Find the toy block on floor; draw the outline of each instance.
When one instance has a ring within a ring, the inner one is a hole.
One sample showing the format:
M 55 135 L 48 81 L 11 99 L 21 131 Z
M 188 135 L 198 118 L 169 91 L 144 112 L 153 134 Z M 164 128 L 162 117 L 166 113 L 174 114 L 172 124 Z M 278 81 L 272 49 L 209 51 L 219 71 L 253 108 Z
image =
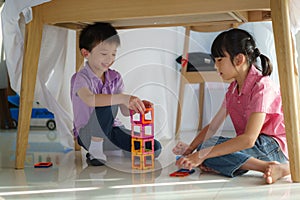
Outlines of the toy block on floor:
M 151 171 L 153 170 L 149 171 L 145 173 L 132 173 L 132 183 L 135 184 L 145 184 L 154 183 L 155 181 L 155 171 Z M 148 188 L 147 186 L 146 188 Z
M 132 162 L 132 169 L 150 169 L 154 168 L 154 109 L 151 107 L 145 109 L 146 110 L 144 114 L 136 113 L 130 110 L 131 128 L 131 142 Z
M 132 157 L 132 168 L 135 169 L 153 169 L 154 167 L 154 154 L 134 154 L 133 152 Z

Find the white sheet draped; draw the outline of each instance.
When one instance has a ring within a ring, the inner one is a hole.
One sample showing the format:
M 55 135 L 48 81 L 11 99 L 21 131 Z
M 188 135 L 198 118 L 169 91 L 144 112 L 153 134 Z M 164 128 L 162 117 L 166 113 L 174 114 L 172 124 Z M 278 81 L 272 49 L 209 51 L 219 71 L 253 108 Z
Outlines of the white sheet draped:
M 121 39 L 121 46 L 118 52 L 116 63 L 112 67 L 120 71 L 123 76 L 127 92 L 152 101 L 155 105 L 155 134 L 158 139 L 168 139 L 174 136 L 176 116 L 179 78 L 179 67 L 175 62 L 175 58 L 182 53 L 183 45 L 184 31 L 182 27 L 171 27 L 169 28 L 154 28 L 125 30 L 119 31 Z M 61 28 L 46 25 L 44 28 L 35 94 L 35 100 L 55 114 L 55 120 L 57 124 L 57 132 L 61 139 L 61 143 L 67 147 L 73 147 L 72 126 L 72 112 L 69 94 L 70 78 L 75 71 L 75 32 Z M 33 0 L 29 1 L 9 0 L 5 4 L 1 15 L 3 38 L 9 75 L 12 88 L 18 93 L 20 92 L 23 51 L 23 45 L 24 25 L 31 20 L 31 7 L 50 0 Z M 275 65 L 272 77 L 278 82 L 278 77 L 272 27 L 270 22 L 251 23 L 240 26 L 254 35 L 262 52 L 269 56 Z M 197 86 L 187 86 L 187 92 L 183 109 L 182 130 L 196 129 L 197 125 L 197 96 Z M 218 108 L 226 89 L 222 84 L 208 84 L 206 89 L 204 123 L 208 122 Z M 190 51 L 200 51 L 209 52 L 211 43 L 217 33 L 193 33 L 191 43 Z M 291 0 L 292 5 L 290 14 L 293 33 L 296 33 L 299 29 L 300 2 L 296 0 Z M 119 116 L 124 124 L 129 127 L 129 119 Z M 230 122 L 226 122 L 224 129 L 232 129 Z

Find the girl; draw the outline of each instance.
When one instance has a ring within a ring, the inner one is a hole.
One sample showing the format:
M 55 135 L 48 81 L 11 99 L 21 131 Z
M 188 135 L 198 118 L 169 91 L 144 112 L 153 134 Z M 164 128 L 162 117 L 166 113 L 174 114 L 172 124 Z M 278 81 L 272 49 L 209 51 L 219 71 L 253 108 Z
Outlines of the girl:
M 220 109 L 212 120 L 195 138 L 190 145 L 183 149 L 179 143 L 172 151 L 185 156 L 176 161 L 176 165 L 189 169 L 198 166 L 204 171 L 213 171 L 226 176 L 231 177 L 244 174 L 249 170 L 254 170 L 264 173 L 265 182 L 269 184 L 276 182 L 280 178 L 290 174 L 288 159 L 286 139 L 280 92 L 268 76 L 272 73 L 272 66 L 268 58 L 259 51 L 252 36 L 246 31 L 239 29 L 231 29 L 218 35 L 214 41 L 211 48 L 212 55 L 215 61 L 215 65 L 220 76 L 225 80 L 235 80 L 230 84 L 223 103 Z M 217 131 L 224 121 L 228 113 L 231 118 L 236 132 L 236 137 L 230 138 L 215 135 Z M 259 57 L 261 61 L 261 67 L 256 66 L 256 59 Z M 197 148 L 196 152 L 193 151 Z

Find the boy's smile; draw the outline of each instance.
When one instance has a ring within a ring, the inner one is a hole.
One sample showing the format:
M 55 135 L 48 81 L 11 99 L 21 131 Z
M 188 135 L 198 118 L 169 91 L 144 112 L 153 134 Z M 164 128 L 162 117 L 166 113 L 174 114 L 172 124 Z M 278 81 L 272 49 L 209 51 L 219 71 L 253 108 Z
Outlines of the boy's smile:
M 102 42 L 100 43 L 92 49 L 92 51 L 88 53 L 87 57 L 86 57 L 91 68 L 96 74 L 100 75 L 104 72 L 108 70 L 110 66 L 114 63 L 118 45 L 114 43 L 104 42 Z

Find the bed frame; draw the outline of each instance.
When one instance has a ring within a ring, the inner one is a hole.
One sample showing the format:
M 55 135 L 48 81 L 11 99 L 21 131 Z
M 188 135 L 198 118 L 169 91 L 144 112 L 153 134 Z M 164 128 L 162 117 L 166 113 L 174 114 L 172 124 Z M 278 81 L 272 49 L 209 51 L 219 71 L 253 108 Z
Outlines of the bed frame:
M 87 1 L 77 0 L 52 0 L 52 1 L 33 7 L 33 20 L 26 27 L 23 67 L 22 71 L 21 96 L 16 155 L 16 169 L 23 169 L 27 146 L 30 123 L 30 118 L 34 94 L 36 79 L 42 36 L 43 26 L 45 24 L 67 27 L 72 29 L 79 30 L 86 24 L 98 21 L 104 21 L 109 22 L 119 29 L 124 28 L 154 27 L 177 26 L 190 26 L 192 30 L 203 31 L 210 31 L 223 30 L 244 22 L 257 21 L 272 20 L 275 40 L 279 75 L 282 96 L 285 121 L 292 179 L 295 182 L 300 182 L 300 172 L 299 117 L 299 97 L 298 72 L 295 64 L 294 51 L 290 30 L 289 13 L 289 0 L 207 0 L 150 0 L 91 0 Z

